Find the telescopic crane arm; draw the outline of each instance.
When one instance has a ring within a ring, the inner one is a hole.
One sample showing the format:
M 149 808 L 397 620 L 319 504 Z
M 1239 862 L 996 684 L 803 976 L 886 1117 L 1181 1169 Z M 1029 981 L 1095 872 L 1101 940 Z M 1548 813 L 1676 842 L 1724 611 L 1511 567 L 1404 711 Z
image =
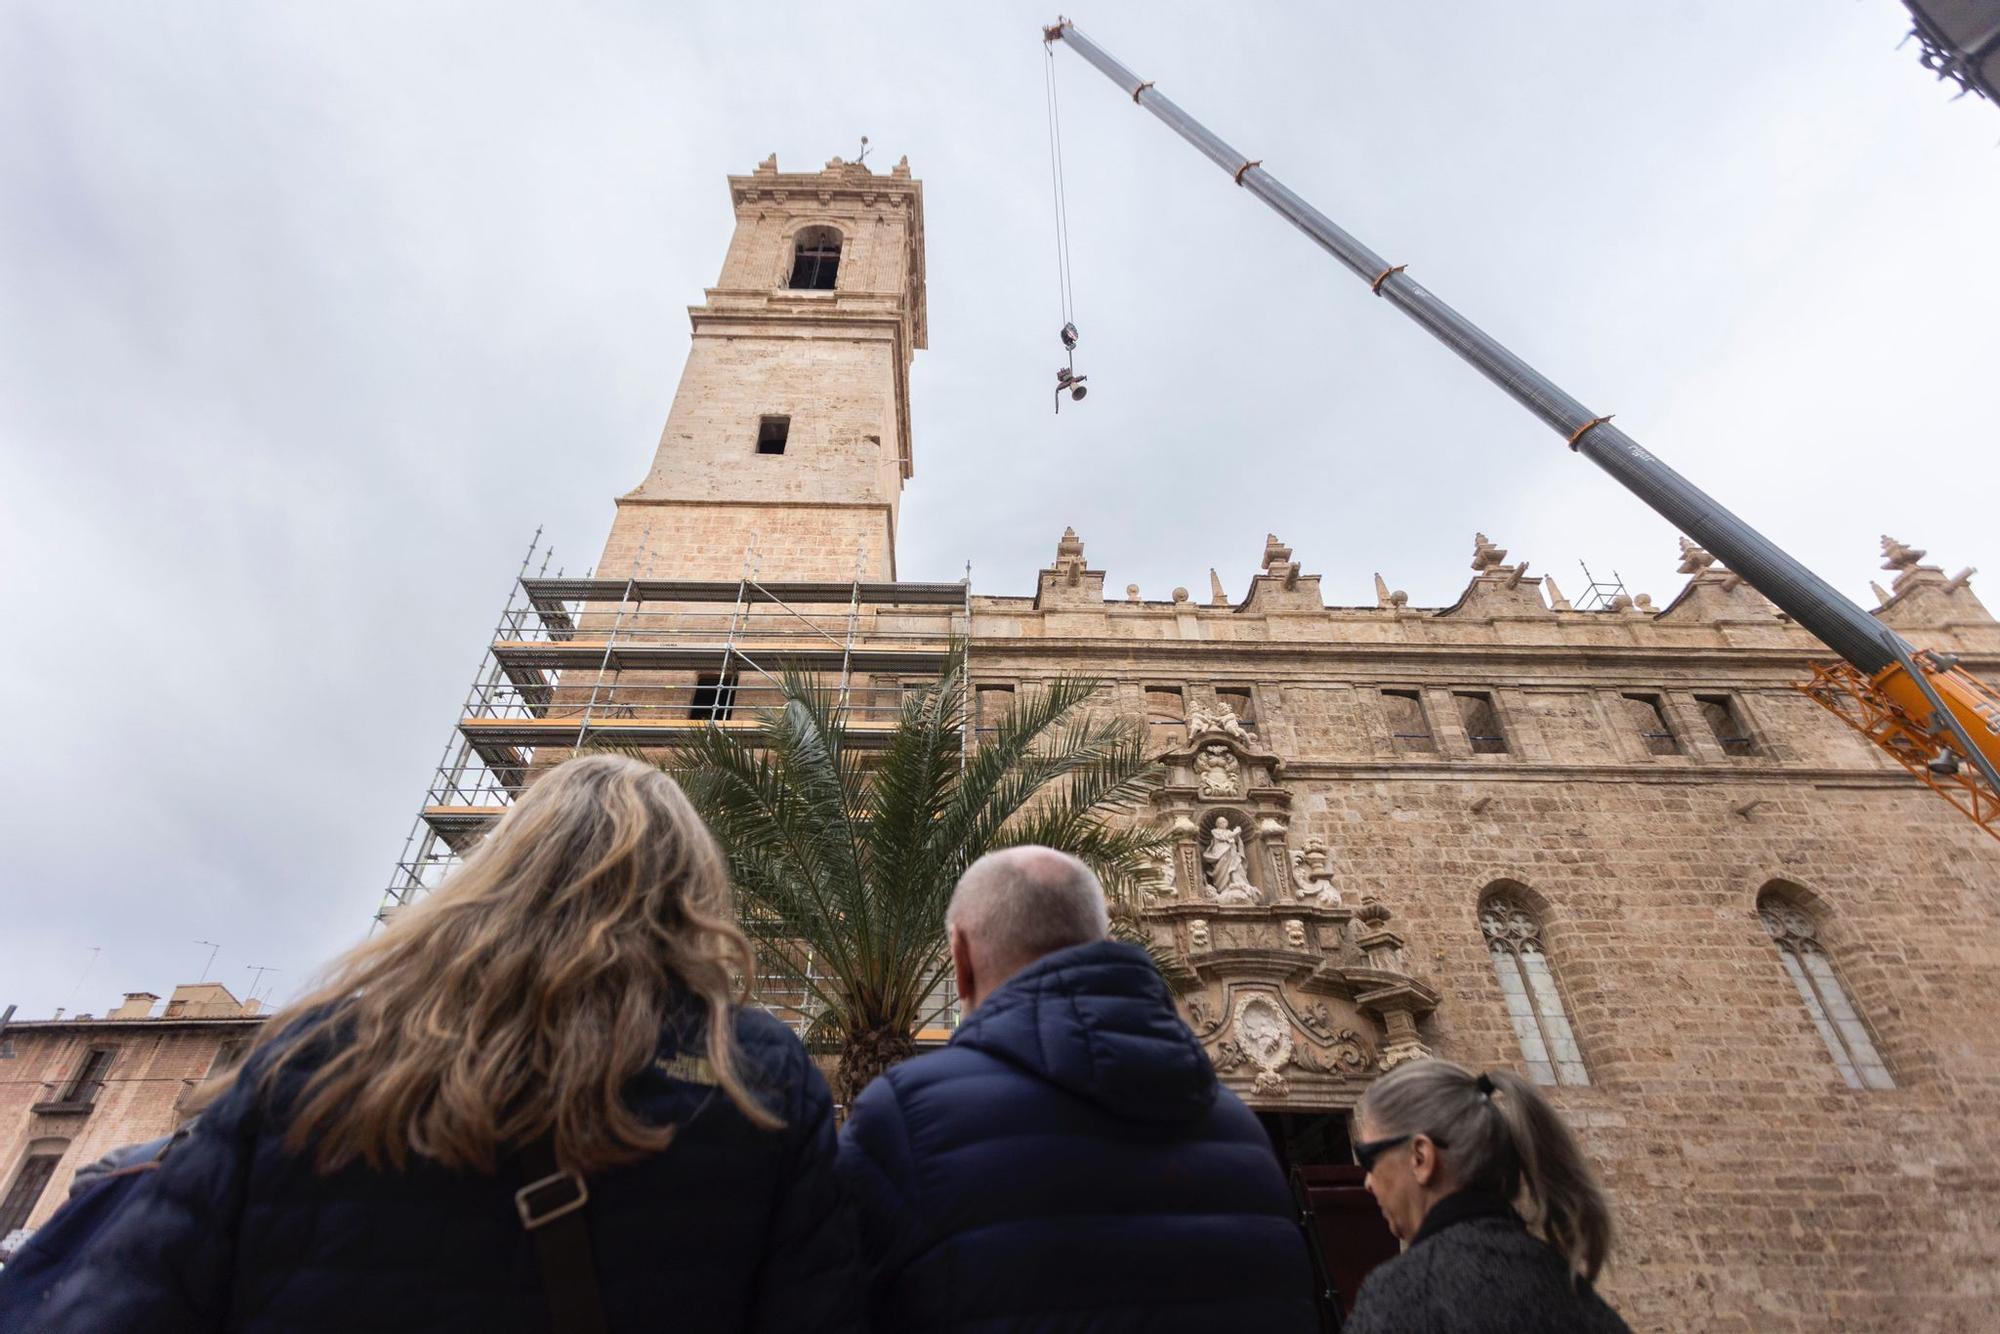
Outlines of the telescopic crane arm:
M 1062 41 L 1249 191 L 1298 228 L 1384 300 L 1415 321 L 1563 437 L 1570 448 L 1588 458 L 1838 653 L 1844 663 L 1820 668 L 1803 689 L 2000 838 L 2000 695 L 1942 653 L 1919 651 L 1613 425 L 1609 414 L 1596 414 L 1423 287 L 1399 264 L 1390 264 L 1239 151 L 1233 148 L 1064 20 L 1044 29 L 1045 42 Z

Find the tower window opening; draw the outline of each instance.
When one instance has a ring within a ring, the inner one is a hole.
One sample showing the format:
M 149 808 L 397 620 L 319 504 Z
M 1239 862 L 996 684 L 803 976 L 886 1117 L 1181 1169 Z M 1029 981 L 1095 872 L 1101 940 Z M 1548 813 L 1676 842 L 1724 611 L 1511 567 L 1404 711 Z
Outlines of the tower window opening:
M 1702 695 L 1695 698 L 1717 741 L 1726 754 L 1733 756 L 1749 756 L 1755 753 L 1754 742 L 1743 723 L 1739 710 L 1732 699 L 1725 695 Z
M 1010 684 L 978 684 L 975 690 L 974 722 L 976 731 L 986 733 L 996 733 L 1002 721 L 1013 708 L 1015 700 L 1015 687 Z
M 1680 753 L 1680 745 L 1666 720 L 1661 700 L 1657 695 L 1643 694 L 1624 694 L 1622 698 L 1631 723 L 1646 745 L 1649 754 L 1657 756 L 1672 756 Z
M 1143 691 L 1148 745 L 1179 745 L 1185 741 L 1185 702 L 1182 690 L 1179 686 L 1146 686 Z
M 1474 754 L 1504 754 L 1509 750 L 1491 695 L 1477 692 L 1462 692 L 1455 695 L 1461 721 Z
M 798 235 L 789 287 L 794 290 L 835 290 L 842 245 L 839 234 L 829 227 L 808 228 Z
M 708 721 L 728 720 L 733 711 L 737 685 L 734 674 L 703 673 L 698 676 L 693 692 L 689 716 L 694 719 Z
M 1383 690 L 1382 697 L 1395 748 L 1400 753 L 1435 753 L 1436 747 L 1419 693 L 1414 690 Z
M 756 449 L 759 455 L 782 455 L 785 451 L 789 433 L 789 416 L 767 416 L 760 418 Z

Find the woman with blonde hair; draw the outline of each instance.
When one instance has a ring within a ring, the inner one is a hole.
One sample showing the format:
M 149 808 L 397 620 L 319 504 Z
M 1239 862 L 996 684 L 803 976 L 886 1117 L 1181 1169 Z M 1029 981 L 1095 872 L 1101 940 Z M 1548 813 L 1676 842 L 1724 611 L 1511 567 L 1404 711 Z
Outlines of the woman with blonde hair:
M 1591 1286 L 1609 1254 L 1612 1229 L 1608 1205 L 1575 1139 L 1550 1105 L 1524 1078 L 1503 1069 L 1477 1075 L 1443 1060 L 1422 1060 L 1399 1067 L 1373 1083 L 1358 1105 L 1356 1157 L 1368 1173 L 1366 1184 L 1406 1251 L 1369 1273 L 1358 1295 L 1344 1334 L 1502 1334 L 1510 1331 L 1589 1334 L 1629 1330 Z
M 215 1090 L 199 1122 L 48 1298 L 40 1329 L 81 1331 L 534 1330 L 814 1331 L 852 1328 L 857 1278 L 854 1236 L 835 1179 L 831 1097 L 799 1041 L 772 1017 L 739 1004 L 755 968 L 716 845 L 672 779 L 635 759 L 592 755 L 558 766 L 532 786 L 444 885 L 334 963 L 325 984 L 273 1017 L 239 1071 Z

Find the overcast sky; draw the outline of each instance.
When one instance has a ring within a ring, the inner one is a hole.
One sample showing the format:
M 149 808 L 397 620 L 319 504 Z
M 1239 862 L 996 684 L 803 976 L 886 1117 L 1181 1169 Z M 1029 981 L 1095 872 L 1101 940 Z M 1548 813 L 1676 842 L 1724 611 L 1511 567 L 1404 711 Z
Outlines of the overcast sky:
M 685 310 L 716 277 L 732 220 L 724 179 L 776 151 L 782 168 L 812 170 L 869 137 L 882 170 L 905 153 L 926 188 L 931 343 L 913 369 L 916 474 L 905 495 L 901 574 L 1025 594 L 1071 524 L 1114 590 L 1205 589 L 1210 565 L 1239 599 L 1269 531 L 1289 541 L 1332 603 L 1372 603 L 1375 570 L 1421 605 L 1448 605 L 1466 582 L 1475 528 L 1580 592 L 1579 559 L 1664 603 L 1678 587 L 1674 533 L 1066 51 L 1058 51 L 1085 404 L 1050 415 L 1057 313 L 1039 32 L 1049 5 L 260 4 L 13 1 L 0 7 L 0 570 L 10 651 L 0 655 L 9 748 L 0 813 L 0 1000 L 35 1018 L 197 979 L 217 941 L 211 978 L 281 1000 L 367 927 L 521 557 L 538 524 L 572 573 L 594 561 L 619 494 L 645 473 L 688 345 Z M 1100 1 L 1071 16 L 1131 68 L 1849 593 L 1866 602 L 1883 531 L 1996 575 L 1993 293 L 2000 290 L 2000 109 L 1944 90 L 1918 65 L 1896 0 L 1633 3 L 1202 5 Z

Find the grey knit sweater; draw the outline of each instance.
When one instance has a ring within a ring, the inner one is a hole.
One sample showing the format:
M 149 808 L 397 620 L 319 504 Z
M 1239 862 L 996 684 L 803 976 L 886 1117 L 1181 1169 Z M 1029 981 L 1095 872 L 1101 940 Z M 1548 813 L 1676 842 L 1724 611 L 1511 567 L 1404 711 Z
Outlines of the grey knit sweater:
M 1513 1209 L 1498 1198 L 1464 1191 L 1434 1205 L 1408 1251 L 1375 1269 L 1364 1282 L 1342 1334 L 1631 1334 L 1627 1325 L 1588 1285 L 1574 1282 L 1563 1259 L 1530 1233 Z

